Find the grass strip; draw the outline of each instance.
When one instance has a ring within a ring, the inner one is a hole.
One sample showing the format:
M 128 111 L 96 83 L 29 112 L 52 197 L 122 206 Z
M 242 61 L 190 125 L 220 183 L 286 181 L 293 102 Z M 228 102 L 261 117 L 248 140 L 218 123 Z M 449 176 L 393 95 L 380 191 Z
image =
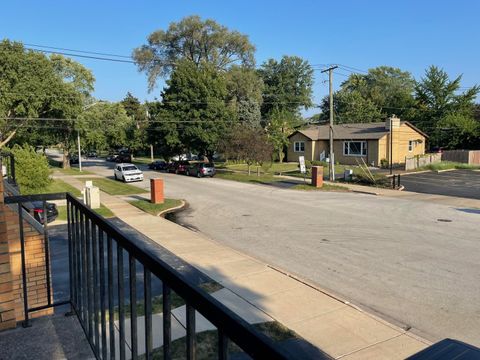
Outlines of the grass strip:
M 103 178 L 77 178 L 83 182 L 88 181 L 92 181 L 94 186 L 99 187 L 101 191 L 105 192 L 111 195 L 130 195 L 149 192 L 147 190 L 128 184 L 119 181 Z
M 111 210 L 106 207 L 102 204 L 101 203 L 101 207 L 98 209 L 91 209 L 94 211 L 98 214 L 106 218 L 114 217 L 114 215 L 111 211 Z M 57 206 L 58 211 L 59 213 L 57 219 L 60 220 L 67 221 L 67 217 L 66 206 Z
M 129 201 L 130 204 L 146 212 L 155 216 L 166 210 L 174 208 L 180 206 L 182 203 L 182 201 L 178 199 L 165 199 L 164 203 L 160 204 L 154 204 L 147 200 L 137 200 Z

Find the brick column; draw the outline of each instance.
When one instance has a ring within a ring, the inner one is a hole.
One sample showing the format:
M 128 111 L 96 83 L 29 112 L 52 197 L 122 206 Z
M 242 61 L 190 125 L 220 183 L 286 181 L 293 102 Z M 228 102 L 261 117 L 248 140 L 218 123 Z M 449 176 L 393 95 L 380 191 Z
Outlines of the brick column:
M 312 166 L 312 184 L 314 187 L 321 188 L 323 185 L 323 167 L 321 166 Z
M 15 303 L 13 293 L 13 281 L 11 271 L 9 248 L 7 232 L 7 227 L 5 210 L 4 197 L 3 180 L 0 178 L 0 331 L 9 328 L 14 328 L 16 324 Z
M 158 179 L 152 179 L 150 180 L 151 192 L 151 203 L 156 204 L 160 203 L 164 203 L 164 184 L 163 179 L 156 178 Z

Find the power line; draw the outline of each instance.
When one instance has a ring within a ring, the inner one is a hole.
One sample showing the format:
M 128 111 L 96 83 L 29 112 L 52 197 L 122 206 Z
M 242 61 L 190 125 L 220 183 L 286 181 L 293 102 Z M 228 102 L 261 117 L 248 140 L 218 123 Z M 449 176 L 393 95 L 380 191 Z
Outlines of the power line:
M 26 47 L 28 49 L 34 51 L 50 54 L 58 54 L 68 56 L 84 58 L 98 60 L 115 62 L 135 64 L 135 61 L 131 60 L 126 60 L 110 58 L 95 56 L 84 55 L 69 53 L 64 52 L 60 51 L 53 51 L 47 50 L 37 49 Z
M 120 55 L 108 53 L 96 52 L 94 51 L 78 50 L 66 48 L 49 46 L 25 43 L 22 45 L 30 47 L 35 47 L 49 49 L 67 51 L 82 53 L 89 54 L 107 56 L 124 58 L 131 59 L 133 58 L 130 56 L 124 55 Z

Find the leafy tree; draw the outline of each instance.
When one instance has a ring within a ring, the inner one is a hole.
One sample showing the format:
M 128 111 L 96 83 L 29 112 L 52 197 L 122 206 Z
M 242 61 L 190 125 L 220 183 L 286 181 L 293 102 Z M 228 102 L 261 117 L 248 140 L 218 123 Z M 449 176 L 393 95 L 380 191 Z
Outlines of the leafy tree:
M 374 104 L 372 100 L 363 97 L 359 91 L 347 91 L 341 90 L 334 93 L 334 119 L 335 123 L 362 123 L 379 122 L 384 120 L 385 116 L 377 105 Z M 330 116 L 329 97 L 327 96 L 322 101 L 321 107 L 322 111 L 319 117 L 319 121 L 327 122 Z
M 200 67 L 204 64 L 212 65 L 216 69 L 226 69 L 233 64 L 242 64 L 249 67 L 254 67 L 254 47 L 249 41 L 247 36 L 236 31 L 232 31 L 210 19 L 204 21 L 198 16 L 189 16 L 176 23 L 171 23 L 167 30 L 158 30 L 149 35 L 146 44 L 134 49 L 133 56 L 140 72 L 146 72 L 148 76 L 149 90 L 153 89 L 158 77 L 164 77 L 170 74 L 181 60 L 187 60 Z
M 480 149 L 480 123 L 473 118 L 460 113 L 450 113 L 440 120 L 437 128 L 434 133 L 440 144 L 444 147 L 450 149 Z
M 220 144 L 220 150 L 226 158 L 245 162 L 248 166 L 248 174 L 251 175 L 251 166 L 255 164 L 261 165 L 266 161 L 271 161 L 273 151 L 273 147 L 268 140 L 265 130 L 260 127 L 254 127 L 244 123 L 239 123 L 234 126 L 226 135 L 222 140 Z
M 272 145 L 278 161 L 282 163 L 285 155 L 284 150 L 288 145 L 289 141 L 288 136 L 292 134 L 295 128 L 303 124 L 299 117 L 286 110 L 278 110 L 276 109 L 270 114 L 268 122 L 265 128 L 269 141 Z
M 45 155 L 35 152 L 35 150 L 32 146 L 25 144 L 22 146 L 15 144 L 11 150 L 15 157 L 16 180 L 23 194 L 27 194 L 38 193 L 44 190 L 51 182 L 48 160 Z
M 302 108 L 308 108 L 313 105 L 312 98 L 313 74 L 313 70 L 307 61 L 295 56 L 285 56 L 279 61 L 270 59 L 264 63 L 258 71 L 265 85 L 263 97 L 262 114 L 263 118 L 268 118 L 274 110 L 281 111 L 286 111 L 297 116 Z
M 447 141 L 442 129 L 447 123 L 450 127 L 464 130 L 455 130 L 465 134 L 470 134 L 473 126 L 475 106 L 474 101 L 480 90 L 480 86 L 475 86 L 463 92 L 459 93 L 462 75 L 450 81 L 448 74 L 443 70 L 435 66 L 430 66 L 425 75 L 417 85 L 415 89 L 415 96 L 417 103 L 417 115 L 415 119 L 415 124 L 425 131 L 433 134 L 430 139 L 431 145 L 438 146 L 443 146 L 446 140 L 452 147 L 454 143 Z M 471 139 L 466 142 L 470 143 Z
M 146 148 L 147 140 L 147 130 L 148 124 L 146 110 L 145 106 L 142 105 L 138 99 L 128 92 L 125 98 L 121 102 L 121 103 L 125 109 L 126 113 L 131 119 L 131 125 L 127 129 L 127 138 L 128 140 L 126 145 L 134 151 Z
M 197 151 L 210 157 L 215 152 L 219 140 L 224 134 L 229 122 L 231 122 L 234 116 L 231 110 L 226 104 L 227 90 L 225 76 L 210 65 L 206 64 L 200 67 L 189 61 L 181 61 L 173 72 L 171 77 L 167 82 L 167 86 L 162 93 L 163 103 L 161 114 L 163 123 L 176 123 L 176 128 L 181 142 L 187 150 Z
M 133 120 L 129 117 L 121 103 L 113 103 L 101 102 L 94 105 L 85 110 L 78 118 L 78 122 L 77 127 L 81 134 L 84 148 L 91 149 L 103 150 L 125 146 L 128 141 L 128 136 L 127 131 L 132 125 Z
M 226 74 L 228 98 L 233 110 L 236 114 L 239 121 L 254 126 L 260 125 L 261 117 L 261 109 L 262 99 L 263 81 L 253 69 L 237 66 L 233 66 Z

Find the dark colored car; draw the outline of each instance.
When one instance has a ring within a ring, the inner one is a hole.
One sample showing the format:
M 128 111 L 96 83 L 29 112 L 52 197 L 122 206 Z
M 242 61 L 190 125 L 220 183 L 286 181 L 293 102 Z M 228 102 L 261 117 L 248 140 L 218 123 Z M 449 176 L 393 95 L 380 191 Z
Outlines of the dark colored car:
M 132 162 L 132 158 L 131 154 L 127 153 L 120 153 L 115 159 L 114 161 L 118 163 L 130 163 Z
M 211 177 L 215 176 L 216 172 L 216 170 L 213 163 L 205 163 L 202 162 L 198 163 L 194 163 L 189 166 L 186 171 L 186 175 L 195 176 L 201 178 L 199 177 L 204 177 L 208 176 Z
M 187 169 L 190 164 L 188 161 L 182 161 L 184 160 L 180 161 L 175 161 L 169 164 L 168 168 L 168 172 L 178 174 L 186 174 Z
M 69 161 L 70 165 L 79 164 L 79 160 L 78 155 L 73 155 L 71 156 Z
M 87 153 L 87 157 L 90 158 L 97 158 L 98 155 L 96 151 L 92 150 L 94 151 L 90 151 Z
M 164 161 L 160 160 L 156 160 L 149 164 L 148 163 L 148 168 L 154 170 L 166 170 L 168 166 L 168 164 Z
M 113 162 L 115 162 L 117 157 L 118 157 L 118 154 L 111 154 L 106 157 L 106 161 Z
M 24 207 L 40 224 L 44 224 L 44 207 L 42 201 L 34 201 L 29 203 L 24 203 Z M 47 223 L 54 221 L 58 216 L 58 210 L 55 204 L 53 203 L 46 202 Z

